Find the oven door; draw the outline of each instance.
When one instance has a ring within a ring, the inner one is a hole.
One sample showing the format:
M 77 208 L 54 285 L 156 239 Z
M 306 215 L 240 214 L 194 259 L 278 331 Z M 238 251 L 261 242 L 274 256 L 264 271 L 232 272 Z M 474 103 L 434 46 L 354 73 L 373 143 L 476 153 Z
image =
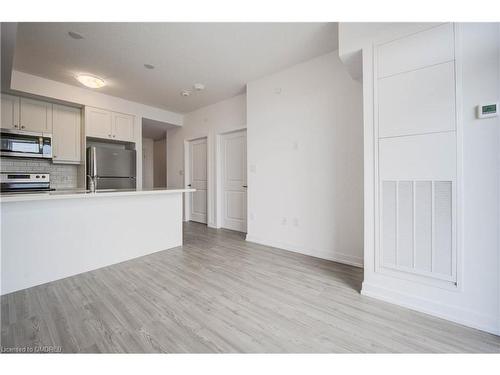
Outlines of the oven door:
M 3 156 L 19 157 L 38 158 L 52 158 L 52 153 L 51 136 L 46 134 L 26 132 L 14 132 L 2 130 L 0 140 L 1 146 L 0 155 Z

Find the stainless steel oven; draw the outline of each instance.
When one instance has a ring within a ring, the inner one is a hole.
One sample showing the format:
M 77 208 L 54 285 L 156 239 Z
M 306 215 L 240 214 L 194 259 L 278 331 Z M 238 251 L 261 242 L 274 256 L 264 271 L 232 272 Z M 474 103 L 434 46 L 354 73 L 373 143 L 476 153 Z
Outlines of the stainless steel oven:
M 41 133 L 25 131 L 15 130 L 1 129 L 1 133 L 0 137 L 1 147 L 0 155 L 3 156 L 17 157 L 34 158 L 52 158 L 52 135 L 47 133 Z
M 0 175 L 0 190 L 2 193 L 11 192 L 40 192 L 53 190 L 50 186 L 50 174 L 46 173 L 30 173 L 8 172 L 2 172 Z

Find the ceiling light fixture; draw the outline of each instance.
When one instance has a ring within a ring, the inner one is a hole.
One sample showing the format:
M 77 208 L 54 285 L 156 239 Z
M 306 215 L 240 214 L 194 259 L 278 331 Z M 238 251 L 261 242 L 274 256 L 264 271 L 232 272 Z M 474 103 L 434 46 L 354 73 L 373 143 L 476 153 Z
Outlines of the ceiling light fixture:
M 197 91 L 201 91 L 205 89 L 205 85 L 200 83 L 195 83 L 193 86 L 193 88 Z
M 147 69 L 153 69 L 156 67 L 150 64 L 144 64 L 144 67 Z
M 81 74 L 76 76 L 76 79 L 82 84 L 87 87 L 92 88 L 100 88 L 106 85 L 105 81 L 102 79 L 98 77 L 87 74 Z
M 83 35 L 80 34 L 76 32 L 70 31 L 69 30 L 68 35 L 72 38 L 78 40 L 84 39 Z

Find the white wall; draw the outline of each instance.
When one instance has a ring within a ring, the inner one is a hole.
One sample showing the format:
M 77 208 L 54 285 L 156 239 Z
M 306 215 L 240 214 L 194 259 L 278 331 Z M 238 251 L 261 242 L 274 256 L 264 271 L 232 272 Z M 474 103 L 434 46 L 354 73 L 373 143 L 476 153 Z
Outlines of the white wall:
M 153 188 L 154 184 L 154 140 L 149 138 L 142 138 L 142 171 L 143 169 L 142 178 L 142 184 L 143 188 Z
M 251 83 L 247 84 L 248 194 L 248 240 L 337 261 L 360 266 L 363 262 L 363 176 L 362 89 L 361 84 L 350 77 L 335 51 Z
M 154 160 L 153 164 L 154 176 L 154 180 L 153 187 L 157 188 L 161 187 L 166 188 L 166 178 L 167 168 L 166 161 L 167 157 L 166 142 L 166 138 L 161 139 L 154 141 Z
M 463 241 L 461 257 L 462 287 L 457 290 L 448 290 L 423 283 L 380 274 L 374 271 L 374 224 L 374 195 L 373 102 L 373 66 L 372 43 L 385 34 L 380 29 L 378 33 L 360 32 L 346 40 L 356 40 L 356 48 L 362 48 L 363 58 L 365 198 L 365 276 L 362 293 L 491 332 L 500 333 L 500 257 L 499 252 L 500 182 L 500 122 L 498 117 L 480 121 L 474 117 L 475 106 L 479 103 L 500 101 L 500 59 L 499 55 L 500 35 L 499 24 L 459 24 L 460 31 L 457 52 L 457 61 L 463 73 L 458 72 L 458 77 L 462 82 L 462 90 L 458 93 L 462 108 L 458 114 L 462 121 L 463 141 L 463 196 L 457 198 L 463 201 L 463 233 L 459 233 Z M 395 37 L 394 28 L 390 27 L 390 32 L 384 36 Z M 406 35 L 409 30 L 400 30 L 400 36 Z
M 208 181 L 209 195 L 207 200 L 208 212 L 208 226 L 216 227 L 216 218 L 215 207 L 216 203 L 215 178 L 216 139 L 218 134 L 244 128 L 246 127 L 246 96 L 243 94 L 197 110 L 184 115 L 183 127 L 168 129 L 167 134 L 167 184 L 169 188 L 184 187 L 184 141 L 207 136 L 208 168 Z

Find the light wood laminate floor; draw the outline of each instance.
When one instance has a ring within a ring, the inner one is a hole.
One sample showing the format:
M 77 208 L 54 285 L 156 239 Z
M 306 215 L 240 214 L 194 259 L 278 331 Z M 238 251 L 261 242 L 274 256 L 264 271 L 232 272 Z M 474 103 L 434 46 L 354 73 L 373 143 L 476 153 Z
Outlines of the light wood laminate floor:
M 185 225 L 185 245 L 126 262 L 6 295 L 1 298 L 1 345 L 4 352 L 13 348 L 60 347 L 63 352 L 273 352 L 500 352 L 500 337 L 462 326 L 363 296 L 359 294 L 362 278 L 361 269 L 286 251 L 245 242 L 242 233 L 210 229 L 201 224 L 189 223 Z

